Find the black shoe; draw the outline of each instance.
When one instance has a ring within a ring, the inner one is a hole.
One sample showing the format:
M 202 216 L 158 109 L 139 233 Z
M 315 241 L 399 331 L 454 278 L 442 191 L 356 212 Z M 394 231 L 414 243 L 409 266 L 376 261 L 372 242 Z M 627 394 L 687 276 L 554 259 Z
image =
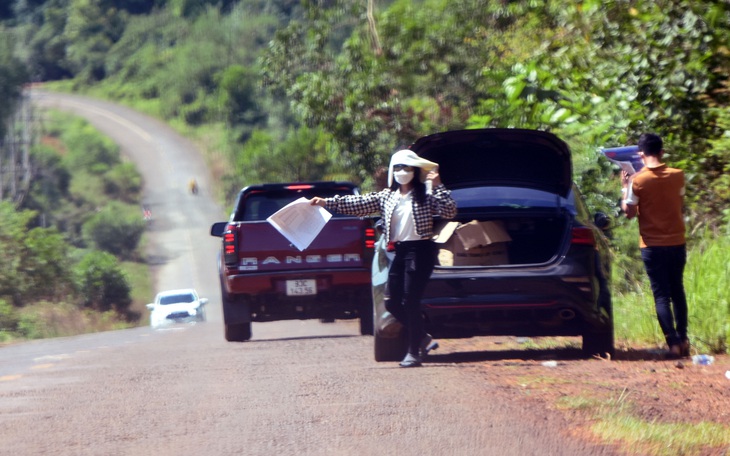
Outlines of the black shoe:
M 421 358 L 425 359 L 428 355 L 430 351 L 435 350 L 440 347 L 439 346 L 438 342 L 433 340 L 432 336 L 430 334 L 426 334 L 423 338 L 420 345 L 419 350 L 419 354 Z
M 680 352 L 682 357 L 689 357 L 690 355 L 690 343 L 688 339 L 683 339 L 681 343 L 680 344 Z
M 400 363 L 400 367 L 406 368 L 413 367 L 419 367 L 422 365 L 420 357 L 415 356 L 409 353 L 405 357 Z

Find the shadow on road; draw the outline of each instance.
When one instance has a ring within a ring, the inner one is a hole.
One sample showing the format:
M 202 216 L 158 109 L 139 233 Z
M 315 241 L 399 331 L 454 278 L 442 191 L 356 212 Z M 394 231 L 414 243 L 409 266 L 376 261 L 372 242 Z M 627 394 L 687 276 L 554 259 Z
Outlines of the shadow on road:
M 357 335 L 313 335 L 311 336 L 285 337 L 283 338 L 263 338 L 247 341 L 243 344 L 249 344 L 264 343 L 278 341 L 288 341 L 307 340 L 330 339 L 354 338 L 361 337 Z
M 517 360 L 523 361 L 530 360 L 578 360 L 583 359 L 580 349 L 570 348 L 561 348 L 559 349 L 546 349 L 500 350 L 478 351 L 458 352 L 443 354 L 437 354 L 433 353 L 428 356 L 426 362 L 435 363 L 467 363 L 487 361 L 494 361 Z
M 554 360 L 558 361 L 587 360 L 579 348 L 557 348 L 551 349 L 497 350 L 458 352 L 442 354 L 431 353 L 425 362 L 434 363 L 468 363 L 488 361 L 507 361 L 511 360 L 520 361 L 539 361 Z M 667 359 L 665 350 L 655 349 L 617 349 L 613 358 L 616 361 L 662 361 Z

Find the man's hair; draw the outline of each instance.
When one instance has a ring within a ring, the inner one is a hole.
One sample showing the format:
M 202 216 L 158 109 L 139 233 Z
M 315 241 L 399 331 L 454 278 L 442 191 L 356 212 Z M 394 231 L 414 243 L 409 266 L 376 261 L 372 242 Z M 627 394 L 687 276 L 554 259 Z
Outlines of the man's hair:
M 663 149 L 663 141 L 659 135 L 651 133 L 643 133 L 640 137 L 638 143 L 638 149 L 646 155 L 653 156 L 659 156 Z

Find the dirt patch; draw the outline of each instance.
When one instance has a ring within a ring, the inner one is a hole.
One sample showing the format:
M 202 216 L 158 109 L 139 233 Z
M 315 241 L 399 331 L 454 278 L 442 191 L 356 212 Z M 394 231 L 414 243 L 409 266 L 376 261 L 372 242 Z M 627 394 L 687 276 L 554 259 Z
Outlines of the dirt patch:
M 712 365 L 693 365 L 691 358 L 676 360 L 667 359 L 663 350 L 648 347 L 635 349 L 618 349 L 613 360 L 583 359 L 580 350 L 580 339 L 557 341 L 554 348 L 546 349 L 529 348 L 530 342 L 519 343 L 519 338 L 477 338 L 464 341 L 442 341 L 443 355 L 431 355 L 429 362 L 477 363 L 488 381 L 496 384 L 504 395 L 519 400 L 528 413 L 543 414 L 547 411 L 556 411 L 570 421 L 575 434 L 590 440 L 598 439 L 590 429 L 599 417 L 600 408 L 620 409 L 632 416 L 651 423 L 715 423 L 730 427 L 730 360 L 729 355 L 716 355 Z M 706 454 L 726 454 L 730 448 L 719 450 L 710 448 Z

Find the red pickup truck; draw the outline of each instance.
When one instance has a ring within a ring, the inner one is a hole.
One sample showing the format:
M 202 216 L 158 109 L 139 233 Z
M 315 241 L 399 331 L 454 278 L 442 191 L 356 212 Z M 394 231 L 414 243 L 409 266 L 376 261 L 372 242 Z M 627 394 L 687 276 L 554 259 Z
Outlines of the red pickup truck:
M 374 250 L 375 232 L 372 219 L 348 216 L 335 213 L 309 247 L 300 252 L 265 219 L 289 203 L 302 197 L 345 195 L 359 194 L 358 188 L 350 182 L 308 182 L 252 185 L 241 189 L 229 221 L 213 223 L 210 234 L 222 238 L 222 245 L 218 263 L 220 279 L 226 341 L 246 341 L 252 337 L 251 323 L 284 320 L 320 319 L 324 321 L 360 318 L 360 334 L 373 334 L 373 313 L 371 283 L 371 264 Z

